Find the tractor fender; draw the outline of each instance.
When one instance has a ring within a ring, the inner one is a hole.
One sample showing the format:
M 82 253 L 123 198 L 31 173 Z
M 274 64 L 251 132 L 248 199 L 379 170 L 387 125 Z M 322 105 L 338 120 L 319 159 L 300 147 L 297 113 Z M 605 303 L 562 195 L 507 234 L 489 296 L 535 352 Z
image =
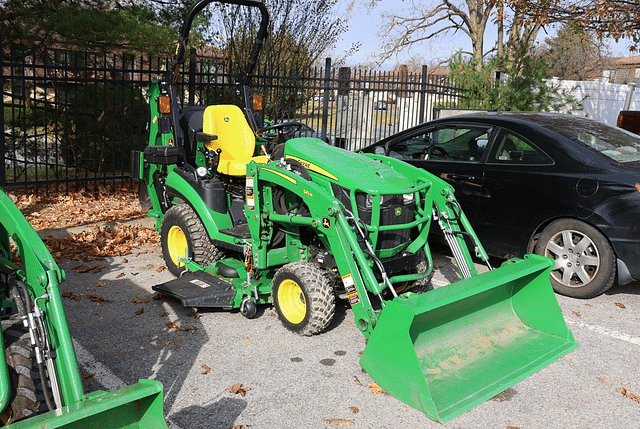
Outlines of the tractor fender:
M 198 192 L 186 179 L 176 172 L 172 170 L 167 175 L 165 185 L 171 193 L 175 194 L 192 207 L 199 217 L 203 224 L 210 238 L 215 240 L 221 238 L 220 230 L 232 227 L 233 223 L 230 215 L 227 210 L 224 214 L 209 208 Z

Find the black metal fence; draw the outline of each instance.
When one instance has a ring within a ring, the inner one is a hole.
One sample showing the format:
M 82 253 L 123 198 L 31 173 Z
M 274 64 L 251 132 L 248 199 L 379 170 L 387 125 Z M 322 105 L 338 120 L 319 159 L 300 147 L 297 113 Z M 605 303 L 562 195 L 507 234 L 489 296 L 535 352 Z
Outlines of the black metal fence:
M 147 143 L 147 124 L 149 115 L 146 94 L 150 81 L 164 72 L 167 60 L 117 53 L 102 54 L 49 49 L 28 52 L 0 49 L 0 64 L 2 68 L 2 136 L 0 140 L 0 186 L 27 190 L 34 185 L 47 185 L 47 189 L 67 191 L 71 185 L 97 183 L 115 183 L 129 180 L 129 154 L 132 149 L 142 150 Z M 435 107 L 455 107 L 461 92 L 444 77 L 431 75 L 425 66 L 417 74 L 402 69 L 398 72 L 355 71 L 348 68 L 335 69 L 328 58 L 324 66 L 295 73 L 281 73 L 277 70 L 258 70 L 253 82 L 254 93 L 263 94 L 265 118 L 272 121 L 298 120 L 306 123 L 327 138 L 334 145 L 355 150 L 405 128 L 431 119 Z M 185 67 L 178 85 L 185 104 L 242 103 L 235 73 L 218 60 L 198 57 L 192 52 L 191 60 Z

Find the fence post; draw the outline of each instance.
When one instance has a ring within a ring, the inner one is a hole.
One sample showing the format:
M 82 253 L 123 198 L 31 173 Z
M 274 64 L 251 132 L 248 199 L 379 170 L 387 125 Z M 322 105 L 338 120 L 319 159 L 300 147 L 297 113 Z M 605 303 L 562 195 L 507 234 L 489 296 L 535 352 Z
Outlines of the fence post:
M 426 102 L 427 80 L 427 73 L 428 69 L 426 65 L 422 65 L 422 77 L 420 95 L 419 121 L 419 123 L 425 122 L 426 118 L 425 119 Z
M 324 83 L 323 86 L 324 87 L 323 94 L 323 102 L 322 123 L 321 138 L 326 141 L 328 126 L 328 121 L 330 88 L 331 68 L 331 58 L 326 58 L 325 65 Z
M 190 53 L 189 72 L 189 81 L 188 86 L 189 90 L 188 105 L 195 105 L 195 99 L 196 77 L 196 49 L 191 49 Z
M 0 140 L 0 186 L 4 188 L 6 185 L 5 155 L 5 144 L 4 121 L 4 94 L 0 99 L 0 106 L 2 113 L 0 116 L 0 127 L 1 131 Z M 2 70 L 0 81 L 0 88 L 4 88 L 5 81 L 4 74 L 4 66 L 3 45 L 3 41 L 2 34 L 0 34 L 0 67 Z

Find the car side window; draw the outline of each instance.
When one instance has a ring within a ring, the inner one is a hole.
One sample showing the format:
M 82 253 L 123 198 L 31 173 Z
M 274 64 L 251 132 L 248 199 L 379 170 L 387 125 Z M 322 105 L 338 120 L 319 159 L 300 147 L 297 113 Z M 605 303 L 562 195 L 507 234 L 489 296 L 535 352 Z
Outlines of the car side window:
M 390 148 L 390 155 L 402 159 L 417 159 L 445 161 L 479 162 L 487 146 L 490 136 L 490 129 L 483 127 L 451 127 L 447 128 L 437 128 L 425 133 L 413 136 L 407 140 L 395 143 Z
M 552 164 L 553 162 L 546 154 L 529 142 L 515 134 L 510 132 L 503 132 L 498 138 L 495 145 L 496 149 L 489 158 L 491 162 L 514 164 Z

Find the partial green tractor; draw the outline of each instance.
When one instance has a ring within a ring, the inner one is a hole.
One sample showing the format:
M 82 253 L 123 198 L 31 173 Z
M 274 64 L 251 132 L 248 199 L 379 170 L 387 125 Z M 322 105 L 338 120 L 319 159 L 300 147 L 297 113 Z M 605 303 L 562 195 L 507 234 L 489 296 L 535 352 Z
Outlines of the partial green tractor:
M 0 189 L 0 287 L 2 335 L 6 359 L 0 361 L 0 425 L 9 428 L 130 428 L 167 428 L 163 415 L 162 385 L 157 381 L 141 380 L 136 384 L 111 392 L 98 391 L 88 394 L 84 392 L 80 373 L 64 310 L 59 286 L 65 279 L 65 273 L 56 264 L 48 250 L 10 198 Z M 16 246 L 18 258 L 12 257 L 12 242 Z
M 479 275 L 473 260 L 488 262 L 488 257 L 455 198 L 454 190 L 441 179 L 398 160 L 374 155 L 348 152 L 311 137 L 292 138 L 299 123 L 274 124 L 266 132 L 255 125 L 252 112 L 231 105 L 181 106 L 176 85 L 194 15 L 214 0 L 200 0 L 188 11 L 181 29 L 176 57 L 165 78 L 153 81 L 148 95 L 151 113 L 149 144 L 143 151 L 131 153 L 134 176 L 144 182 L 153 206 L 149 213 L 161 235 L 162 253 L 168 268 L 178 278 L 153 288 L 191 307 L 237 309 L 246 317 L 255 317 L 259 305 L 272 304 L 286 329 L 304 335 L 320 334 L 332 322 L 337 298 L 344 297 L 353 309 L 355 324 L 368 342 L 359 363 L 390 394 L 440 421 L 447 421 L 484 401 L 578 347 L 563 318 L 549 281 L 552 260 L 534 255 Z M 463 280 L 432 291 L 429 282 L 434 266 L 428 240 L 432 225 L 445 236 Z M 262 3 L 250 0 L 224 0 L 220 2 L 255 7 L 263 18 L 242 84 L 248 84 L 268 27 L 268 12 Z

